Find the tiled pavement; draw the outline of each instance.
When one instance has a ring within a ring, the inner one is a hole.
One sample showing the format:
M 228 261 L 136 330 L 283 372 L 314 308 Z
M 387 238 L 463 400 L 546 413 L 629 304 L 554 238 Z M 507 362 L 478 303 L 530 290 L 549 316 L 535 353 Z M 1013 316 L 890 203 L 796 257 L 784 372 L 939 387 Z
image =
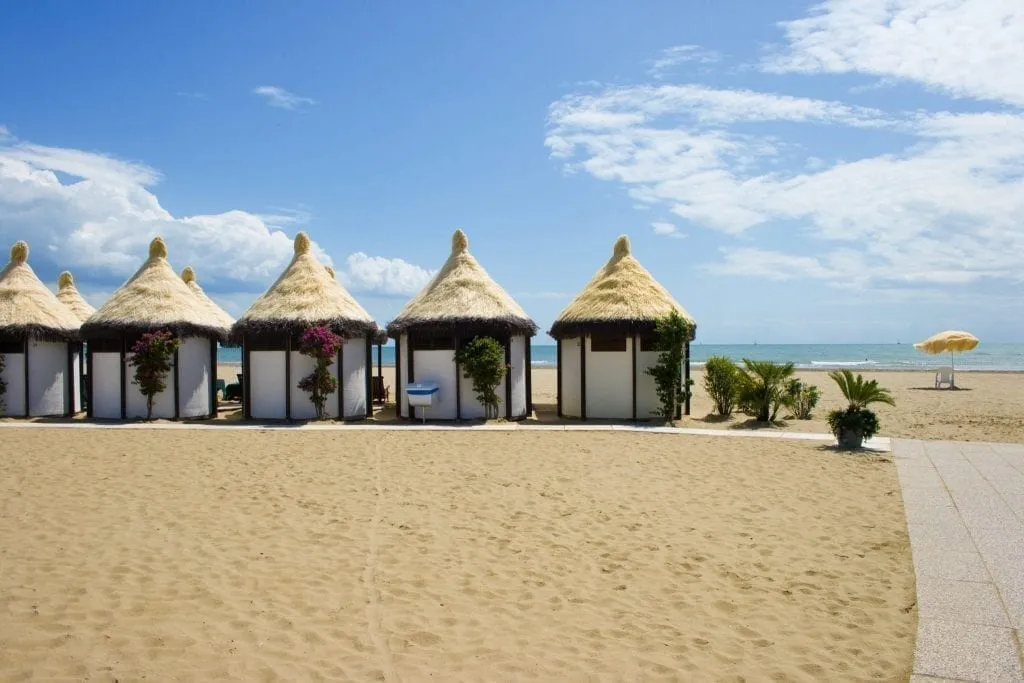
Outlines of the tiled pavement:
M 1021 644 L 1024 633 L 1024 445 L 892 440 L 892 450 L 901 483 L 916 574 L 919 619 L 913 681 L 920 683 L 949 680 L 972 681 L 1024 681 Z

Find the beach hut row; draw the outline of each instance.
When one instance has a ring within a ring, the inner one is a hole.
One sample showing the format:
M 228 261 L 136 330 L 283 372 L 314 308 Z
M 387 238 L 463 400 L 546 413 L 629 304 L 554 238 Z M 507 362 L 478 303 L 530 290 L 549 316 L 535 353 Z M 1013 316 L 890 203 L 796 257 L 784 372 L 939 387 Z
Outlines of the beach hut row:
M 459 229 L 453 235 L 450 255 L 438 272 L 383 330 L 315 255 L 305 232 L 295 236 L 293 258 L 280 276 L 236 322 L 206 295 L 189 266 L 178 276 L 168 262 L 166 246 L 159 236 L 151 242 L 148 260 L 96 311 L 76 291 L 70 272 L 61 275 L 56 296 L 36 276 L 27 262 L 28 248 L 22 241 L 13 246 L 9 265 L 0 274 L 0 350 L 5 360 L 3 376 L 7 384 L 4 414 L 18 416 L 69 415 L 80 411 L 84 399 L 90 418 L 124 419 L 145 416 L 147 403 L 130 378 L 131 346 L 148 331 L 171 330 L 180 340 L 165 391 L 156 398 L 155 418 L 206 418 L 217 414 L 216 374 L 218 342 L 241 345 L 244 417 L 254 419 L 310 419 L 316 411 L 307 394 L 298 389 L 298 380 L 313 370 L 313 360 L 299 353 L 299 338 L 308 327 L 325 326 L 345 339 L 331 368 L 339 388 L 327 401 L 326 412 L 331 418 L 356 419 L 372 416 L 372 345 L 395 339 L 396 411 L 399 418 L 424 418 L 424 407 L 411 403 L 406 389 L 430 384 L 438 391 L 428 410 L 431 420 L 483 418 L 485 411 L 457 364 L 456 351 L 471 339 L 485 334 L 503 345 L 508 372 L 498 390 L 506 419 L 521 419 L 532 413 L 530 340 L 539 328 L 469 252 L 467 236 Z M 657 361 L 655 322 L 675 310 L 695 328 L 692 318 L 634 257 L 627 237 L 617 239 L 612 256 L 557 318 L 549 333 L 557 341 L 558 415 L 571 418 L 646 419 L 658 405 L 654 384 L 645 371 Z M 681 373 L 689 377 L 689 346 Z

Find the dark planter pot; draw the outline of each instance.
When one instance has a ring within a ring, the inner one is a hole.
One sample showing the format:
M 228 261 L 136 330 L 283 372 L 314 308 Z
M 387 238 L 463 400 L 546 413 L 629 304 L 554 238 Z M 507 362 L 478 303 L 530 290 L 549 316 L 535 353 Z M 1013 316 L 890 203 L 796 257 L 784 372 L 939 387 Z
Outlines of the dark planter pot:
M 838 444 L 840 449 L 849 450 L 856 450 L 861 448 L 865 437 L 860 432 L 853 430 L 843 430 L 838 439 Z

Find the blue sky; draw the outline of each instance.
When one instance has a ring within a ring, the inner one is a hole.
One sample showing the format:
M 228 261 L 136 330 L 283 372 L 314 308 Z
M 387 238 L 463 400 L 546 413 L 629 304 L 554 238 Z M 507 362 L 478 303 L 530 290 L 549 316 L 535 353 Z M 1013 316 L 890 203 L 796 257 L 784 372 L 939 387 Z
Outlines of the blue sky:
M 390 2 L 207 3 L 35 2 L 8 6 L 0 23 L 0 239 L 30 241 L 32 266 L 49 283 L 69 267 L 86 297 L 98 304 L 140 264 L 152 235 L 164 234 L 174 266 L 194 265 L 206 291 L 239 315 L 287 264 L 295 231 L 305 229 L 364 306 L 384 324 L 447 257 L 452 230 L 465 229 L 475 256 L 544 329 L 608 257 L 616 235 L 629 234 L 635 254 L 696 318 L 703 343 L 885 342 L 921 338 L 943 328 L 967 328 L 992 341 L 1024 341 L 1024 10 L 1016 0 L 833 0 L 829 2 L 555 2 L 483 3 L 466 1 L 438 3 Z

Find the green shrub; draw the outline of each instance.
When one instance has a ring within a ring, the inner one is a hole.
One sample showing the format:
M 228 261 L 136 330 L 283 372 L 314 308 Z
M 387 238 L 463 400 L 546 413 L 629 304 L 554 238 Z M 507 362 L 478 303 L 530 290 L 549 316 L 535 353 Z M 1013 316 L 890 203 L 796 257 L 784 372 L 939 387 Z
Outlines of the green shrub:
M 730 416 L 737 402 L 742 379 L 742 373 L 739 367 L 727 357 L 721 356 L 712 356 L 705 361 L 703 384 L 705 391 L 714 403 L 716 413 L 723 416 Z
M 498 417 L 500 400 L 495 390 L 504 377 L 508 369 L 506 364 L 504 347 L 495 339 L 483 336 L 475 338 L 461 346 L 456 353 L 456 359 L 465 377 L 471 380 L 476 397 L 484 407 L 486 418 Z
M 685 360 L 685 346 L 691 335 L 691 328 L 689 323 L 674 310 L 669 315 L 657 321 L 655 333 L 660 354 L 656 364 L 646 369 L 646 373 L 654 378 L 656 390 L 660 405 L 655 414 L 669 421 L 674 420 L 680 406 L 690 394 L 691 379 L 688 384 L 684 383 L 682 375 L 682 365 Z
M 786 401 L 788 382 L 792 375 L 795 367 L 793 363 L 780 364 L 775 362 L 744 359 L 738 403 L 741 411 L 753 417 L 759 422 L 774 422 L 779 409 Z
M 816 386 L 805 384 L 797 379 L 793 379 L 788 382 L 786 404 L 793 412 L 793 417 L 800 420 L 810 420 L 820 398 L 820 391 Z

